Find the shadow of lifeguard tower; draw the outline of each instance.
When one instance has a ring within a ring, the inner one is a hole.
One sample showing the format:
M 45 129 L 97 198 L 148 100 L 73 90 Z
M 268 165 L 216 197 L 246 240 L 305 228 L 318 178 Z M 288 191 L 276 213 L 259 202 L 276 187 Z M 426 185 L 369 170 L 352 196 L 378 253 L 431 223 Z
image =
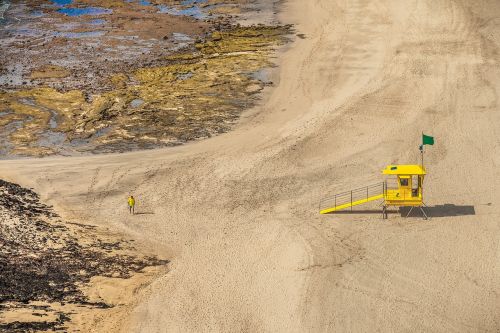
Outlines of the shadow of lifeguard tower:
M 321 214 L 327 214 L 337 212 L 348 209 L 352 210 L 353 207 L 377 200 L 383 200 L 382 205 L 382 214 L 383 218 L 387 218 L 387 210 L 389 206 L 402 207 L 411 207 L 406 217 L 408 217 L 414 208 L 418 208 L 422 213 L 424 218 L 429 218 L 424 209 L 425 205 L 423 191 L 423 184 L 426 173 L 425 168 L 421 165 L 388 165 L 382 172 L 382 174 L 388 176 L 383 182 L 359 188 L 349 191 L 337 194 L 331 197 L 321 200 L 319 209 Z

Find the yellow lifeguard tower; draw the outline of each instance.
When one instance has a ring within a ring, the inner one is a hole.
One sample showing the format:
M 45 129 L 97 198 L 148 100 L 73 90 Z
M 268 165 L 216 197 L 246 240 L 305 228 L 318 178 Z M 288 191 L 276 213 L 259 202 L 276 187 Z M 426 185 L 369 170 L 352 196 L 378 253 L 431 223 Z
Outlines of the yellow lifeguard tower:
M 423 208 L 423 183 L 426 172 L 424 167 L 420 165 L 389 165 L 381 172 L 385 175 L 396 176 L 397 178 L 389 179 L 384 182 L 384 191 L 383 196 L 384 200 L 383 207 L 383 214 L 386 218 L 386 210 L 388 206 L 407 206 L 411 207 L 407 215 L 408 217 L 414 207 L 419 207 L 425 218 L 428 218 Z
M 392 206 L 400 206 L 411 207 L 407 215 L 408 217 L 414 207 L 419 207 L 426 219 L 428 218 L 423 208 L 425 205 L 423 201 L 423 183 L 426 173 L 425 168 L 421 165 L 388 165 L 382 172 L 382 174 L 396 177 L 390 177 L 383 182 L 376 184 L 337 194 L 335 196 L 321 200 L 320 205 L 320 214 L 326 214 L 336 212 L 347 209 L 369 202 L 383 199 L 382 208 L 383 218 L 387 218 L 387 207 Z

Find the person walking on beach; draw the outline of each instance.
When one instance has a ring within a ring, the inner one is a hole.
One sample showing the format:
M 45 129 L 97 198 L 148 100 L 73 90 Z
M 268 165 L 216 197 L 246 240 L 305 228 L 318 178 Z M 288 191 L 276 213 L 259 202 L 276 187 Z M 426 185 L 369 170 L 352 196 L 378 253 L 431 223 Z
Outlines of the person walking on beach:
M 134 195 L 130 195 L 128 199 L 129 212 L 130 214 L 134 214 L 135 212 L 134 208 L 135 206 L 135 200 L 133 196 Z

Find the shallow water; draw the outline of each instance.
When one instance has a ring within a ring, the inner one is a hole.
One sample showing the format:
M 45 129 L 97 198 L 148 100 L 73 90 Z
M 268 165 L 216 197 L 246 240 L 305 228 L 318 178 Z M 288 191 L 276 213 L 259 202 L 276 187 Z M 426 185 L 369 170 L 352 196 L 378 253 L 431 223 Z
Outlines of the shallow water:
M 4 20 L 4 13 L 8 10 L 10 6 L 10 2 L 8 1 L 1 1 L 0 4 L 0 22 Z
M 48 131 L 42 134 L 41 134 L 38 140 L 38 144 L 43 147 L 51 148 L 60 149 L 61 147 L 64 143 L 66 139 L 66 135 L 64 133 L 51 131 Z
M 35 10 L 33 11 L 29 14 L 33 17 L 43 17 L 45 14 L 40 10 Z
M 94 19 L 90 21 L 89 24 L 96 25 L 102 25 L 107 23 L 107 21 L 103 19 Z
M 196 18 L 201 19 L 207 16 L 205 13 L 203 13 L 199 7 L 192 7 L 184 9 L 177 9 L 177 8 L 165 5 L 159 5 L 158 7 L 160 13 L 164 13 L 177 16 L 191 16 Z
M 266 83 L 270 81 L 271 69 L 269 68 L 265 68 L 258 70 L 259 71 L 249 73 L 252 78 L 262 82 Z
M 85 7 L 79 7 L 75 8 L 71 7 L 65 7 L 72 4 L 73 4 L 73 0 L 52 0 L 53 4 L 61 8 L 57 10 L 60 13 L 64 14 L 68 16 L 96 15 L 111 14 L 113 9 L 104 8 L 100 7 L 91 7 L 93 6 Z
M 14 148 L 14 144 L 10 141 L 9 136 L 15 131 L 20 129 L 23 125 L 23 121 L 19 120 L 16 120 L 3 127 L 1 132 L 0 133 L 0 159 L 5 159 L 10 151 L 10 150 Z
M 132 108 L 136 108 L 141 106 L 145 102 L 141 99 L 135 99 L 131 101 L 130 105 Z
M 53 3 L 58 6 L 65 6 L 73 3 L 73 0 L 52 0 Z
M 185 6 L 198 4 L 207 3 L 207 0 L 183 0 L 185 1 L 181 1 L 181 5 Z
M 198 6 L 201 4 L 207 3 L 207 0 L 185 0 L 180 2 L 180 6 L 188 8 L 177 8 L 173 6 L 163 5 L 158 5 L 159 12 L 177 16 L 190 16 L 199 19 L 206 19 L 209 15 L 208 10 L 216 6 L 212 5 L 203 7 Z
M 110 132 L 112 129 L 112 127 L 110 126 L 102 128 L 101 128 L 97 130 L 93 137 L 98 138 L 103 136 Z
M 90 15 L 94 16 L 107 14 L 111 14 L 113 10 L 109 9 L 100 7 L 87 7 L 83 8 L 64 8 L 58 9 L 58 13 L 59 12 L 68 16 L 77 16 Z

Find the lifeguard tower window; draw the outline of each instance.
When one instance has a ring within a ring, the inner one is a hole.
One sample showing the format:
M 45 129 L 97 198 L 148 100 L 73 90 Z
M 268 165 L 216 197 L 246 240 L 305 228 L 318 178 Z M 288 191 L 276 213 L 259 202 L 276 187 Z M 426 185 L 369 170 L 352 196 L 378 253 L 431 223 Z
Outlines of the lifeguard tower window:
M 400 186 L 408 186 L 409 182 L 409 178 L 400 178 Z
M 412 178 L 412 195 L 413 197 L 417 197 L 418 195 L 418 190 L 420 183 L 420 177 L 416 175 L 413 175 Z

